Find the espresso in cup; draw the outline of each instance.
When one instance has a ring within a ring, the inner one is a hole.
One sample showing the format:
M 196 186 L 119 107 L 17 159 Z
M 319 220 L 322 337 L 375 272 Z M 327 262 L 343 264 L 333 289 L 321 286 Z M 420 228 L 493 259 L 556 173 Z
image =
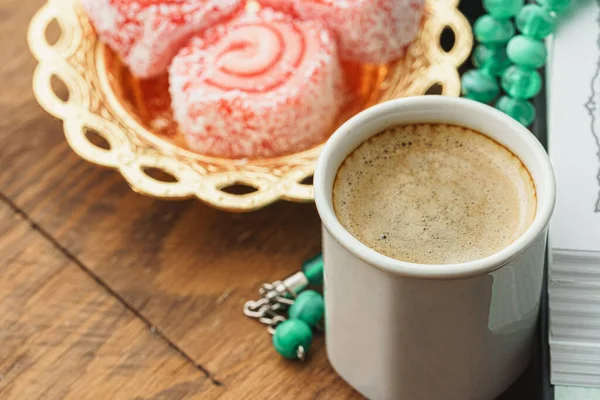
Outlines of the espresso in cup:
M 484 258 L 510 245 L 528 229 L 535 217 L 537 200 L 534 183 L 526 167 L 511 151 L 483 134 L 467 128 L 445 124 L 408 124 L 394 127 L 370 138 L 351 153 L 338 170 L 333 189 L 333 203 L 335 212 L 340 222 L 355 238 L 380 253 L 398 260 L 419 264 L 458 264 Z
M 547 230 L 557 194 L 549 157 L 539 141 L 522 125 L 497 109 L 471 100 L 441 96 L 414 96 L 385 102 L 359 113 L 341 126 L 324 145 L 314 175 L 315 202 L 323 224 L 324 283 L 326 312 L 326 348 L 329 361 L 338 374 L 367 398 L 375 400 L 401 399 L 488 400 L 495 399 L 513 383 L 529 363 L 542 292 Z

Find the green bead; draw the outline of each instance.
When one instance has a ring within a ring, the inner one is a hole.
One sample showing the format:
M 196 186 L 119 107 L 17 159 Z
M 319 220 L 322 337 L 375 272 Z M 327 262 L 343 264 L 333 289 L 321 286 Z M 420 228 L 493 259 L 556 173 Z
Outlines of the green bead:
M 494 18 L 491 16 L 486 14 L 477 19 L 473 27 L 474 34 L 477 41 L 485 45 L 492 46 L 501 46 L 507 43 L 510 39 L 515 34 L 515 30 L 514 26 L 510 20 L 503 20 Z
M 301 345 L 303 347 L 304 353 L 308 353 L 312 343 L 312 332 L 309 326 L 303 321 L 296 319 L 289 319 L 279 324 L 276 328 L 273 337 L 273 344 L 277 352 L 284 357 L 290 359 L 295 359 L 299 358 L 299 349 Z
M 516 66 L 510 66 L 504 73 L 501 79 L 501 85 L 505 92 L 515 99 L 528 99 L 535 96 L 540 92 L 542 85 L 542 79 L 540 75 L 537 71 Z
M 541 40 L 553 32 L 556 26 L 555 17 L 547 10 L 535 4 L 529 4 L 522 8 L 516 18 L 516 24 L 521 33 L 531 38 Z
M 556 13 L 561 13 L 567 9 L 570 6 L 571 0 L 536 0 L 537 3 L 543 7 Z
M 324 300 L 322 295 L 315 291 L 308 290 L 299 294 L 290 308 L 288 312 L 289 319 L 298 319 L 305 322 L 312 327 L 316 326 L 323 318 L 325 310 Z
M 482 71 L 476 69 L 474 70 L 470 70 L 463 74 L 461 81 L 462 93 L 464 97 L 484 103 L 489 103 L 497 97 L 499 93 L 499 87 L 497 79 Z
M 483 0 L 483 6 L 486 11 L 494 18 L 503 19 L 512 17 L 516 15 L 524 4 L 524 0 Z
M 473 52 L 472 61 L 475 66 L 479 69 L 486 72 L 490 75 L 497 77 L 501 76 L 505 69 L 512 65 L 506 54 L 506 50 L 504 47 L 490 48 L 483 45 L 478 45 Z
M 517 35 L 508 42 L 507 49 L 507 56 L 515 64 L 533 69 L 539 68 L 545 64 L 547 54 L 545 44 L 541 41 L 522 35 Z
M 324 264 L 322 254 L 319 254 L 303 263 L 302 269 L 310 284 L 315 286 L 322 285 L 323 281 L 323 270 Z
M 525 126 L 529 126 L 535 118 L 535 108 L 529 101 L 521 99 L 514 99 L 507 96 L 502 96 L 496 103 L 495 107 L 506 114 L 510 116 Z

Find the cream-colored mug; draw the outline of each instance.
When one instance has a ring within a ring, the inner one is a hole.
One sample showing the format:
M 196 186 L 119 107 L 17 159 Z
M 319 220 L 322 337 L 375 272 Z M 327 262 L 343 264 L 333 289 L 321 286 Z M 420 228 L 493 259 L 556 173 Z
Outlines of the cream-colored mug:
M 549 158 L 539 142 L 525 127 L 493 108 L 469 100 L 437 96 L 424 96 L 395 100 L 375 106 L 355 116 L 337 130 L 326 144 L 317 165 L 314 181 L 316 204 L 323 223 L 323 250 L 325 266 L 326 344 L 329 361 L 341 377 L 362 394 L 371 399 L 418 400 L 490 400 L 501 394 L 523 372 L 529 361 L 539 308 L 548 224 L 555 204 L 555 182 Z M 454 265 L 418 265 L 393 259 L 376 252 L 352 236 L 338 221 L 332 203 L 332 187 L 338 169 L 346 157 L 365 140 L 389 127 L 409 123 L 448 123 L 474 129 L 501 143 L 519 157 L 530 173 L 535 184 L 538 210 L 532 224 L 520 238 L 504 249 L 483 259 Z

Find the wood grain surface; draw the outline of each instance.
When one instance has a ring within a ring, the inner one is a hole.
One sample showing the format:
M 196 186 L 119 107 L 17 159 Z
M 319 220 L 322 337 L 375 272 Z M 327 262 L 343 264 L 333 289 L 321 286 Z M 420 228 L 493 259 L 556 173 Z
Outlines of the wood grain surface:
M 90 164 L 77 157 L 65 143 L 61 123 L 46 114 L 36 103 L 30 85 L 35 62 L 26 48 L 25 37 L 28 21 L 44 0 L 0 0 L 0 78 L 3 86 L 0 95 L 0 399 L 152 399 L 219 398 L 232 399 L 349 399 L 361 397 L 337 376 L 327 362 L 322 336 L 317 338 L 308 363 L 283 361 L 274 351 L 266 328 L 242 315 L 244 301 L 254 298 L 261 282 L 281 279 L 299 269 L 302 261 L 320 250 L 320 224 L 314 205 L 279 203 L 252 214 L 237 215 L 217 211 L 194 201 L 172 202 L 158 201 L 133 193 L 119 174 Z
M 112 398 L 167 399 L 215 398 L 221 396 L 223 389 L 213 385 L 201 371 L 159 337 L 151 332 L 145 324 L 34 228 L 31 224 L 6 204 L 0 204 L 0 331 L 0 399 L 108 399 Z

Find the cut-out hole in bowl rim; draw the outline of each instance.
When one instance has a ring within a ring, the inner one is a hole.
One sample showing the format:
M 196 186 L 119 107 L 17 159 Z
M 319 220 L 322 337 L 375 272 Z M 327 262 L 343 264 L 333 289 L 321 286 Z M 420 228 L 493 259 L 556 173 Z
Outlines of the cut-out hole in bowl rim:
M 454 47 L 456 40 L 454 30 L 450 27 L 448 26 L 444 27 L 444 28 L 440 37 L 440 45 L 445 52 L 451 52 Z
M 144 174 L 153 179 L 159 182 L 166 183 L 177 183 L 178 179 L 174 176 L 167 172 L 159 168 L 151 167 L 143 167 L 142 170 Z
M 96 147 L 100 149 L 108 151 L 111 150 L 111 146 L 107 139 L 101 134 L 95 130 L 87 128 L 85 130 L 85 135 L 88 141 Z
M 229 194 L 241 196 L 253 193 L 258 191 L 258 189 L 252 186 L 251 186 L 244 184 L 233 184 L 220 188 L 221 192 L 222 191 Z
M 438 82 L 430 86 L 425 93 L 425 95 L 441 95 L 443 92 L 443 85 Z
M 59 24 L 56 19 L 53 19 L 48 25 L 45 32 L 44 31 L 46 41 L 50 46 L 54 46 L 60 39 L 62 35 L 62 30 Z
M 302 185 L 312 186 L 313 184 L 313 178 L 315 178 L 311 175 L 303 179 L 300 183 Z
M 67 86 L 64 82 L 58 75 L 52 74 L 50 80 L 50 84 L 53 91 L 59 99 L 66 103 L 69 101 L 70 96 L 70 92 Z

